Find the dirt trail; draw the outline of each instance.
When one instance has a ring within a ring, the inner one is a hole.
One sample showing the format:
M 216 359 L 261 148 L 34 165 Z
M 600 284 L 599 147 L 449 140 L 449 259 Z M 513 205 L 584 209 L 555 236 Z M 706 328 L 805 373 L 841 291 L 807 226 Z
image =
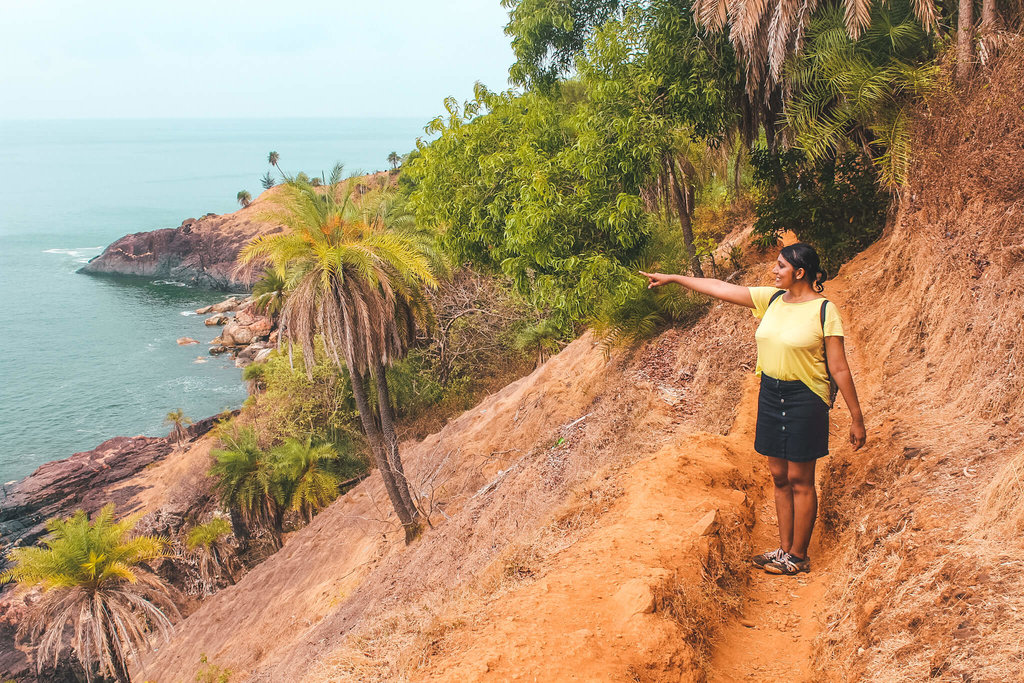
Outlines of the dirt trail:
M 741 681 L 784 680 L 796 683 L 813 680 L 811 648 L 813 640 L 821 628 L 822 599 L 826 588 L 826 577 L 831 573 L 822 554 L 816 531 L 810 550 L 813 572 L 795 577 L 776 576 L 751 568 L 745 602 L 739 619 L 730 619 L 719 634 L 711 663 L 709 679 L 710 683 L 731 683 Z M 757 509 L 757 519 L 751 538 L 752 546 L 756 552 L 778 546 L 774 505 L 769 486 Z

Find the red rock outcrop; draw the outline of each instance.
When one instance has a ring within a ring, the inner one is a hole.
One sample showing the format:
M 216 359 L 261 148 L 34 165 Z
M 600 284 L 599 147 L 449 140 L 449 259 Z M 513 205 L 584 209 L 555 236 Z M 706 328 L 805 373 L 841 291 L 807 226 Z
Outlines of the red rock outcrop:
M 67 517 L 80 508 L 92 513 L 111 501 L 123 512 L 122 507 L 134 494 L 130 487 L 113 489 L 114 485 L 131 477 L 148 465 L 163 459 L 174 450 L 172 441 L 166 438 L 138 436 L 132 437 L 118 436 L 103 442 L 93 450 L 77 453 L 68 458 L 44 464 L 29 476 L 4 490 L 0 502 L 0 534 L 6 542 L 16 545 L 33 544 L 45 533 L 45 522 L 52 517 Z M 216 418 L 207 418 L 187 427 L 186 434 L 192 438 L 205 434 L 213 425 Z
M 236 256 L 241 248 L 257 236 L 282 231 L 281 227 L 263 218 L 260 213 L 267 208 L 263 203 L 276 190 L 272 187 L 250 205 L 234 213 L 221 215 L 209 214 L 198 219 L 188 218 L 178 228 L 168 228 L 126 235 L 110 245 L 98 256 L 81 268 L 80 272 L 92 274 L 108 274 L 173 279 L 189 285 L 222 289 L 238 286 L 249 287 L 260 273 L 234 274 Z

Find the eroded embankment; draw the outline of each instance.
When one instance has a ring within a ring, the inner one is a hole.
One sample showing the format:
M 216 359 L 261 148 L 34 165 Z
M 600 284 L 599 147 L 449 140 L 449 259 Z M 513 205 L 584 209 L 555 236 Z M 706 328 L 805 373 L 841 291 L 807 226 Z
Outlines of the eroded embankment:
M 1019 680 L 1024 658 L 1024 444 L 1024 210 L 1024 109 L 1020 105 L 1020 87 L 1024 80 L 1024 51 L 1018 44 L 966 91 L 955 88 L 940 92 L 915 119 L 916 155 L 897 213 L 882 240 L 845 267 L 837 285 L 845 294 L 864 359 L 857 379 L 870 389 L 869 448 L 857 454 L 841 454 L 823 481 L 824 518 L 835 548 L 837 573 L 826 601 L 831 607 L 816 646 L 816 668 L 834 680 L 920 681 L 924 679 L 990 681 Z

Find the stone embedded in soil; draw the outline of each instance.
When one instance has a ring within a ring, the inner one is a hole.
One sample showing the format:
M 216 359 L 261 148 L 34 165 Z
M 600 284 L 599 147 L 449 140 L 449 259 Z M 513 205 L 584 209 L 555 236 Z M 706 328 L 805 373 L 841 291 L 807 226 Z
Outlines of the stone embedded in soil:
M 704 515 L 691 529 L 692 533 L 698 536 L 707 536 L 716 532 L 719 527 L 718 510 L 716 509 Z
M 637 614 L 645 614 L 653 612 L 655 608 L 655 600 L 653 592 L 647 581 L 640 579 L 632 579 L 623 584 L 611 599 L 618 606 L 621 619 L 626 620 Z

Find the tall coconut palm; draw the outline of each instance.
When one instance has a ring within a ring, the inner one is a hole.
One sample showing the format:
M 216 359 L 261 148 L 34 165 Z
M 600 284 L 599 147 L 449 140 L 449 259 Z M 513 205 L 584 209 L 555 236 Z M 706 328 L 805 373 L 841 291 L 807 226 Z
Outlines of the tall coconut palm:
M 271 151 L 268 155 L 268 163 L 275 167 L 284 179 L 288 181 L 288 177 L 279 166 L 279 154 L 275 151 Z
M 32 605 L 28 618 L 21 624 L 19 633 L 37 645 L 37 667 L 56 665 L 59 655 L 69 647 L 84 666 L 87 680 L 91 681 L 97 675 L 128 683 L 127 659 L 150 647 L 150 633 L 156 631 L 165 641 L 171 630 L 170 617 L 178 614 L 165 584 L 141 565 L 164 556 L 165 541 L 155 536 L 131 536 L 137 518 L 114 521 L 114 508 L 112 504 L 101 509 L 91 521 L 81 509 L 68 519 L 51 519 L 47 525 L 49 536 L 43 541 L 44 547 L 17 548 L 10 553 L 14 566 L 5 576 L 25 585 L 42 584 L 42 598 Z
M 236 198 L 238 202 L 243 208 L 248 207 L 251 202 L 252 198 L 250 193 L 246 190 L 242 190 L 237 193 Z
M 388 191 L 383 189 L 364 194 L 357 203 L 341 177 L 341 168 L 336 166 L 326 188 L 315 189 L 305 183 L 289 182 L 276 198 L 277 210 L 267 216 L 288 226 L 288 232 L 260 236 L 240 251 L 239 262 L 243 265 L 268 261 L 277 268 L 293 268 L 301 274 L 287 299 L 281 317 L 282 338 L 301 347 L 308 372 L 312 369 L 320 341 L 333 363 L 348 366 L 357 409 L 391 502 L 406 533 L 407 543 L 418 533 L 418 513 L 410 494 L 399 453 L 385 368 L 405 354 L 418 329 L 433 323 L 423 288 L 436 286 L 429 257 L 415 239 L 394 228 Z M 365 385 L 367 374 L 376 384 L 379 423 L 373 416 Z
M 393 171 L 397 169 L 401 162 L 401 157 L 394 151 L 392 151 L 387 158 L 388 163 L 390 164 Z
M 281 445 L 274 449 L 275 460 L 288 489 L 287 494 L 289 508 L 300 513 L 307 523 L 311 522 L 314 514 L 334 500 L 338 496 L 340 480 L 337 475 L 326 468 L 329 463 L 338 459 L 338 454 L 330 444 L 313 445 L 310 437 L 303 441 L 296 439 L 286 439 Z
M 163 422 L 172 426 L 171 437 L 175 440 L 176 445 L 180 446 L 187 436 L 187 426 L 192 424 L 192 420 L 184 414 L 181 408 L 168 412 Z
M 280 548 L 282 541 L 284 506 L 284 497 L 273 459 L 260 448 L 254 430 L 243 426 L 232 433 L 226 433 L 221 436 L 225 448 L 210 451 L 214 461 L 209 471 L 215 480 L 215 488 L 220 496 L 221 504 L 238 516 L 245 527 L 260 526 L 270 531 L 275 545 Z

